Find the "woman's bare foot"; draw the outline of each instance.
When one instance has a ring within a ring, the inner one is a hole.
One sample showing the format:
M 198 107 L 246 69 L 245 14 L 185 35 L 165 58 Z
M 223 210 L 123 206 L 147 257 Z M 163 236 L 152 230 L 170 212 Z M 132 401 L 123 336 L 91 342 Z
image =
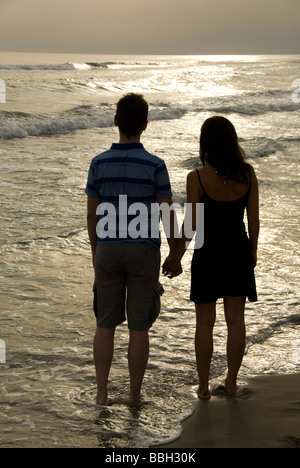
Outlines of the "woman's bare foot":
M 197 394 L 199 399 L 203 400 L 207 400 L 211 399 L 211 394 L 209 390 L 207 389 L 203 390 L 202 392 L 199 387 Z
M 230 381 L 226 379 L 225 384 L 225 388 L 227 395 L 231 396 L 235 396 L 237 393 L 239 388 L 236 383 L 237 382 L 230 383 L 232 382 L 228 382 Z
M 138 395 L 130 395 L 129 400 L 129 405 L 130 407 L 134 407 L 142 405 L 143 395 L 144 394 L 140 394 Z
M 107 392 L 98 392 L 98 393 L 96 397 L 96 404 L 98 405 L 105 406 L 107 405 L 108 397 L 108 396 Z

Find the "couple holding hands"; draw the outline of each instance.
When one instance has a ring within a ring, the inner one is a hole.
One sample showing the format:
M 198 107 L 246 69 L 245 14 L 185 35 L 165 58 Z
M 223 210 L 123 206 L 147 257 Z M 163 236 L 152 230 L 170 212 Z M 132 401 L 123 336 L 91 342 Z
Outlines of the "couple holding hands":
M 182 273 L 181 261 L 190 240 L 184 233 L 197 231 L 197 208 L 201 202 L 204 206 L 204 244 L 194 250 L 191 271 L 191 287 L 190 298 L 196 309 L 196 325 L 195 348 L 199 381 L 198 398 L 210 400 L 209 373 L 213 350 L 213 330 L 216 318 L 216 301 L 223 297 L 225 317 L 228 330 L 227 351 L 228 371 L 224 389 L 229 396 L 237 393 L 237 376 L 244 356 L 246 337 L 244 314 L 246 298 L 255 303 L 257 296 L 254 271 L 256 265 L 259 230 L 259 207 L 258 184 L 254 169 L 247 163 L 235 129 L 231 122 L 224 117 L 216 116 L 206 120 L 201 128 L 200 145 L 200 158 L 202 167 L 189 173 L 187 179 L 187 202 L 192 208 L 192 215 L 183 220 L 191 226 L 183 225 L 181 238 L 175 239 L 172 231 L 168 239 L 170 254 L 163 266 L 163 273 L 170 278 L 178 276 Z M 141 400 L 141 389 L 149 355 L 149 341 L 148 332 L 153 323 L 149 313 L 153 291 L 157 287 L 160 265 L 160 239 L 126 239 L 122 236 L 118 239 L 97 239 L 96 228 L 99 217 L 95 215 L 99 204 L 108 201 L 117 204 L 119 194 L 126 194 L 131 202 L 172 204 L 172 193 L 167 169 L 163 160 L 147 152 L 140 142 L 141 135 L 146 130 L 148 122 L 148 105 L 141 95 L 130 94 L 119 100 L 115 121 L 120 133 L 119 144 L 113 144 L 110 150 L 96 157 L 91 164 L 86 191 L 88 198 L 88 230 L 91 243 L 96 280 L 97 304 L 97 329 L 94 344 L 94 352 L 98 392 L 96 400 L 98 404 L 106 405 L 108 400 L 107 383 L 113 356 L 115 328 L 124 321 L 126 312 L 130 334 L 128 360 L 130 379 L 130 403 L 134 404 Z M 244 221 L 245 211 L 247 215 L 247 232 Z

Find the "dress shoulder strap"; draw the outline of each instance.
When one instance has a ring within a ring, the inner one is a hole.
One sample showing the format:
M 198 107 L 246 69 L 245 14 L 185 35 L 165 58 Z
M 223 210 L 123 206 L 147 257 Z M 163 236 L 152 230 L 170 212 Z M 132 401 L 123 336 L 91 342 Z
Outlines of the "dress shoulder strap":
M 198 169 L 196 169 L 197 174 L 200 185 L 203 191 L 203 193 L 206 193 L 201 180 L 200 174 Z

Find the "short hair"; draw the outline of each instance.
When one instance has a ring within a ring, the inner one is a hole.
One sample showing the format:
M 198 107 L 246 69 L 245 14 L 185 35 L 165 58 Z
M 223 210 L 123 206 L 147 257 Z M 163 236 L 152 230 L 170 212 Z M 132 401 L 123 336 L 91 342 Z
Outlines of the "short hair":
M 130 93 L 121 98 L 117 105 L 117 112 L 116 114 L 118 125 L 120 132 L 126 135 L 128 139 L 129 139 L 141 133 L 145 124 L 147 123 L 148 117 L 148 111 L 149 107 L 142 94 L 138 94 Z

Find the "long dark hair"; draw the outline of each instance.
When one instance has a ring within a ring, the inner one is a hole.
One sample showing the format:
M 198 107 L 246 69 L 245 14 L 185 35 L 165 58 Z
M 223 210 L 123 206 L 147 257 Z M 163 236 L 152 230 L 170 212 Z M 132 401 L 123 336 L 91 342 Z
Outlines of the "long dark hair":
M 227 119 L 220 116 L 215 116 L 206 120 L 201 128 L 200 145 L 200 158 L 203 165 L 207 163 L 211 164 L 219 174 L 230 179 L 243 183 L 249 183 L 249 166 L 245 161 L 245 154 L 238 141 L 238 137 L 234 125 Z

